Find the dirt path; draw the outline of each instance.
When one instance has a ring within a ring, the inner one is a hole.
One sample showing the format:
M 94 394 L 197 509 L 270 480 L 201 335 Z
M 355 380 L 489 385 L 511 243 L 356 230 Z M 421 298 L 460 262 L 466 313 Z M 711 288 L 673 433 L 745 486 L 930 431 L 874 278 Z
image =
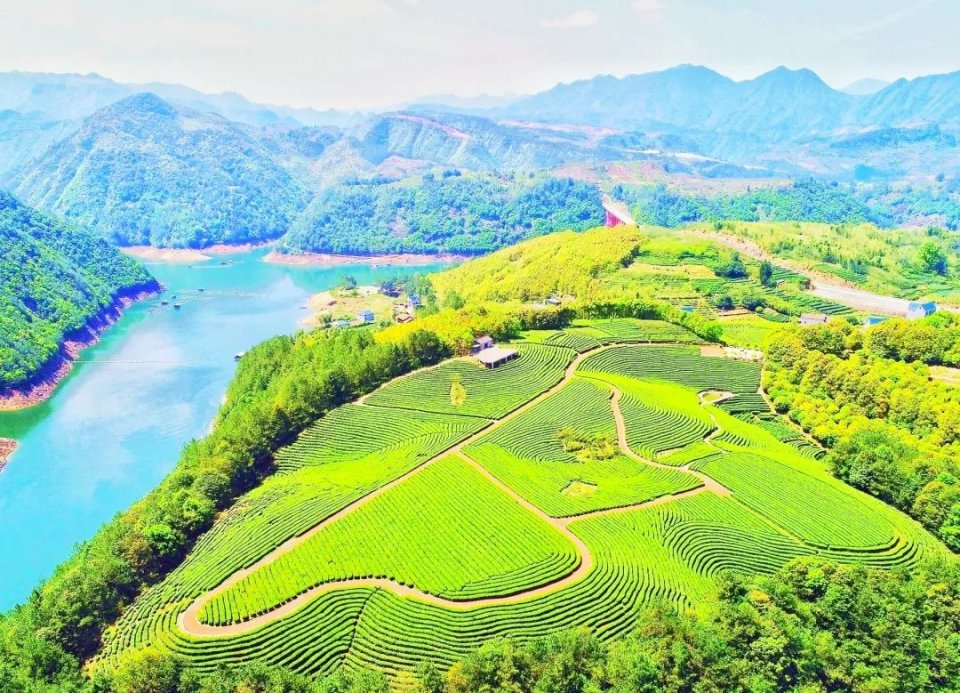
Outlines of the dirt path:
M 610 344 L 578 354 L 567 367 L 561 381 L 499 420 L 495 420 L 477 432 L 331 515 L 304 533 L 288 540 L 248 567 L 234 573 L 212 590 L 197 598 L 178 616 L 177 625 L 184 633 L 199 637 L 229 637 L 249 632 L 266 624 L 286 617 L 320 595 L 340 589 L 373 588 L 388 590 L 399 596 L 455 610 L 468 610 L 477 608 L 511 604 L 534 599 L 565 589 L 583 580 L 595 567 L 595 558 L 585 543 L 568 528 L 571 523 L 597 515 L 624 513 L 655 506 L 706 491 L 728 496 L 730 491 L 707 476 L 683 467 L 673 467 L 642 458 L 627 446 L 625 424 L 619 407 L 620 391 L 613 387 L 612 408 L 617 425 L 618 443 L 622 453 L 643 464 L 666 469 L 684 471 L 696 477 L 704 484 L 700 487 L 623 507 L 597 510 L 579 515 L 559 518 L 549 516 L 463 452 L 464 448 L 537 405 L 566 386 L 575 375 L 579 365 L 586 357 L 607 349 L 624 346 L 620 344 Z M 226 591 L 252 573 L 268 565 L 306 541 L 328 526 L 389 491 L 433 463 L 451 454 L 455 455 L 527 510 L 562 534 L 575 548 L 581 560 L 574 570 L 561 578 L 535 588 L 509 595 L 468 600 L 452 600 L 434 595 L 386 578 L 363 578 L 340 580 L 322 584 L 310 589 L 272 610 L 240 623 L 217 626 L 202 623 L 199 619 L 200 611 L 207 602 Z
M 695 477 L 704 485 L 698 489 L 694 489 L 691 491 L 706 490 L 721 496 L 731 496 L 731 491 L 712 478 L 700 472 L 690 469 L 690 465 L 676 466 L 666 465 L 643 457 L 634 452 L 628 445 L 624 418 L 620 406 L 622 395 L 621 391 L 613 385 L 608 384 L 613 392 L 611 404 L 617 428 L 618 443 L 621 450 L 627 456 L 644 464 L 657 468 L 675 471 L 682 471 Z M 686 495 L 692 493 L 688 491 Z
M 802 275 L 811 280 L 811 289 L 807 292 L 817 297 L 841 303 L 861 311 L 892 316 L 906 316 L 908 300 L 873 293 L 862 289 L 837 277 L 811 269 L 796 261 L 775 257 L 752 241 L 728 234 L 690 231 L 694 236 L 722 244 L 757 260 L 766 260 Z
M 331 515 L 304 533 L 288 540 L 248 567 L 237 571 L 212 590 L 194 601 L 178 618 L 178 626 L 186 633 L 198 636 L 228 636 L 248 632 L 265 623 L 284 617 L 314 597 L 327 591 L 349 587 L 378 587 L 389 589 L 402 596 L 418 597 L 433 603 L 467 606 L 470 602 L 457 602 L 443 599 L 386 579 L 343 580 L 318 586 L 273 610 L 245 622 L 223 626 L 211 626 L 200 622 L 199 614 L 205 603 L 227 590 L 252 573 L 275 561 L 281 556 L 293 550 L 328 526 L 397 486 L 429 465 L 450 454 L 459 453 L 464 447 L 535 406 L 564 387 L 573 376 L 580 363 L 588 356 L 608 346 L 578 354 L 567 367 L 561 380 L 555 385 L 502 418 L 494 421 L 475 433 Z M 582 558 L 580 567 L 575 572 L 580 571 L 589 560 Z

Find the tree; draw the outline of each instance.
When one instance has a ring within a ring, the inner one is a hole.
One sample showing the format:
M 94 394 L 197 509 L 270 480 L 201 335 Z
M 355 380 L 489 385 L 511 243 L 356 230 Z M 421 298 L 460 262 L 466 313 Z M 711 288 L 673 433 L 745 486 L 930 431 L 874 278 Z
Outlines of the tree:
M 760 265 L 759 270 L 759 278 L 762 285 L 769 287 L 774 287 L 776 283 L 773 278 L 774 269 L 773 264 L 766 260 L 763 260 Z
M 444 299 L 443 307 L 456 310 L 463 308 L 466 304 L 465 300 L 457 291 L 450 291 Z
M 926 272 L 930 272 L 946 276 L 948 269 L 947 257 L 935 241 L 930 240 L 923 243 L 918 250 L 917 262 L 921 269 Z
M 960 503 L 957 503 L 952 506 L 947 514 L 946 518 L 940 528 L 940 535 L 944 542 L 949 547 L 955 552 L 960 551 Z
M 181 693 L 180 678 L 182 666 L 179 660 L 169 655 L 163 654 L 151 648 L 133 654 L 117 668 L 112 677 L 112 690 L 116 693 Z
M 465 403 L 467 396 L 467 392 L 459 375 L 456 375 L 451 383 L 450 392 L 450 399 L 452 406 L 460 407 Z
M 918 454 L 916 450 L 906 445 L 884 424 L 874 424 L 840 440 L 828 456 L 828 461 L 837 476 L 853 486 L 865 491 L 898 508 L 906 509 L 911 506 L 918 493 L 918 482 L 913 469 L 913 462 Z
M 714 302 L 716 307 L 720 310 L 732 310 L 736 307 L 733 298 L 730 296 L 725 294 L 716 298 Z
M 730 255 L 728 260 L 720 265 L 714 270 L 716 275 L 731 279 L 745 278 L 748 276 L 746 268 L 740 257 L 739 252 L 733 251 Z

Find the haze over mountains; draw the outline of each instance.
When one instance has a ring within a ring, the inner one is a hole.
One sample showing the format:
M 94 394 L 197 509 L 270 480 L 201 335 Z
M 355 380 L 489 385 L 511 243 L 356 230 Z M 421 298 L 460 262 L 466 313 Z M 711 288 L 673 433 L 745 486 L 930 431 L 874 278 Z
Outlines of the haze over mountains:
M 960 174 L 960 72 L 898 81 L 886 86 L 868 82 L 844 91 L 831 88 L 812 71 L 778 68 L 751 80 L 737 82 L 704 67 L 685 65 L 663 71 L 622 77 L 598 76 L 513 100 L 459 99 L 452 104 L 422 103 L 396 113 L 348 114 L 256 104 L 236 94 L 207 95 L 179 84 L 124 85 L 96 75 L 0 74 L 0 185 L 33 206 L 95 229 L 121 243 L 190 244 L 255 241 L 279 237 L 322 190 L 367 180 L 391 181 L 443 167 L 498 175 L 540 172 L 602 181 L 612 166 L 624 162 L 643 165 L 647 178 L 680 174 L 710 178 L 820 177 L 828 180 L 919 181 Z

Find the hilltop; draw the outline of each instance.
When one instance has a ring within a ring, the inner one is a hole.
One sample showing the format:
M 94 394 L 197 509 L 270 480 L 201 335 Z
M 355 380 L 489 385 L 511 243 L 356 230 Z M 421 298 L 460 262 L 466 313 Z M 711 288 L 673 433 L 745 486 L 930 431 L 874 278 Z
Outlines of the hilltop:
M 303 192 L 291 175 L 274 160 L 273 154 L 255 132 L 219 116 L 174 106 L 154 95 L 145 93 L 129 97 L 92 114 L 74 134 L 58 143 L 20 172 L 14 192 L 28 203 L 97 232 L 118 243 L 200 247 L 214 243 L 244 243 L 261 241 L 281 235 L 305 201 Z

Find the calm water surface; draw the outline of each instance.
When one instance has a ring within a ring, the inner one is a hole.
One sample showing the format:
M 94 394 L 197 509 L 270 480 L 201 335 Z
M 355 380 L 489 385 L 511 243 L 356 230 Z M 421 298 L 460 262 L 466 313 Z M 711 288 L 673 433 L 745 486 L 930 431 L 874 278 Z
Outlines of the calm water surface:
M 261 262 L 263 251 L 218 257 L 206 263 L 194 265 L 151 264 L 149 269 L 169 289 L 164 297 L 172 303 L 174 294 L 183 308 L 162 307 L 154 298 L 132 307 L 97 345 L 84 351 L 73 371 L 46 403 L 20 412 L 0 413 L 0 437 L 16 438 L 20 445 L 0 477 L 0 611 L 19 602 L 70 553 L 75 544 L 93 535 L 100 525 L 152 489 L 175 464 L 184 443 L 207 432 L 236 365 L 232 356 L 273 335 L 293 332 L 308 312 L 302 308 L 310 295 L 333 286 L 346 273 L 365 284 L 406 271 L 431 271 L 439 266 L 400 269 L 355 265 L 332 268 L 289 267 Z

